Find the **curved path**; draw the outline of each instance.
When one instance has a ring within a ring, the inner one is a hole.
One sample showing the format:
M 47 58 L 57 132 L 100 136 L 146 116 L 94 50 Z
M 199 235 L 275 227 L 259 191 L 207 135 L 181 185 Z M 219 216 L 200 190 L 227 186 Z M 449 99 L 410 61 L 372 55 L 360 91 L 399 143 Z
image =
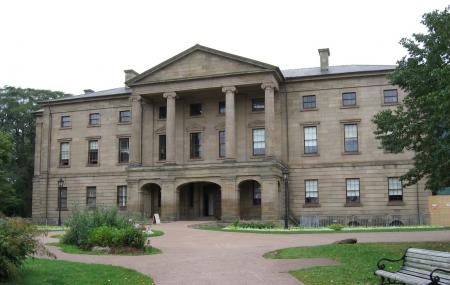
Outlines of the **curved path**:
M 286 272 L 290 270 L 313 266 L 335 264 L 329 259 L 300 259 L 282 260 L 266 259 L 261 256 L 269 251 L 287 247 L 327 244 L 345 238 L 357 238 L 359 242 L 440 241 L 450 241 L 450 231 L 365 233 L 313 234 L 291 235 L 283 235 L 240 233 L 200 230 L 187 227 L 194 222 L 175 222 L 159 225 L 153 228 L 165 231 L 164 236 L 151 238 L 152 245 L 162 250 L 163 254 L 142 256 L 104 256 L 78 255 L 62 253 L 55 247 L 49 246 L 52 252 L 56 254 L 58 259 L 91 263 L 99 263 L 117 265 L 131 268 L 151 276 L 157 285 L 182 284 L 190 285 L 217 284 L 247 285 L 252 284 L 274 284 L 299 285 L 298 281 Z M 52 242 L 57 240 L 50 238 L 44 238 L 44 242 Z

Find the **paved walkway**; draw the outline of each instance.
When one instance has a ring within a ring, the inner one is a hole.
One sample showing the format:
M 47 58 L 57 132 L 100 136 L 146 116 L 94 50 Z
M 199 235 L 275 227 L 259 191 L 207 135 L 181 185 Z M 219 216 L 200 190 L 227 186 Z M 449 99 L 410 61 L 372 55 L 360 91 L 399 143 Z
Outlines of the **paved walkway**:
M 345 238 L 357 238 L 359 242 L 438 241 L 450 240 L 450 231 L 411 232 L 395 233 L 351 233 L 329 234 L 277 235 L 225 232 L 200 230 L 186 227 L 196 222 L 175 222 L 161 225 L 154 227 L 165 232 L 164 236 L 151 238 L 152 245 L 162 250 L 164 254 L 141 256 L 96 256 L 67 254 L 60 252 L 56 247 L 48 247 L 57 255 L 58 259 L 92 263 L 112 264 L 131 268 L 153 277 L 157 285 L 185 284 L 190 285 L 223 284 L 232 285 L 269 284 L 297 285 L 300 283 L 286 272 L 290 270 L 313 266 L 335 264 L 329 259 L 304 259 L 282 260 L 265 259 L 261 256 L 266 252 L 286 247 L 327 244 Z M 45 242 L 57 241 L 50 238 L 45 238 Z

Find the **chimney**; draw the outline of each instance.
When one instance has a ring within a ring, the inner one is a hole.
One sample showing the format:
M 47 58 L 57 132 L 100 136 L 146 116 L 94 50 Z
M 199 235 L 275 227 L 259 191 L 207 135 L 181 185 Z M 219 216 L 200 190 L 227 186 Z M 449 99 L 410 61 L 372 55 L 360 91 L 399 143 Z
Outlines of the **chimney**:
M 131 79 L 138 75 L 138 73 L 132 69 L 127 69 L 129 70 L 124 70 L 125 76 L 125 82 L 126 82 Z
M 318 50 L 320 57 L 320 67 L 321 71 L 328 71 L 329 67 L 329 60 L 330 52 L 329 48 L 325 48 L 323 49 L 318 49 Z
M 84 92 L 84 94 L 94 93 L 95 91 L 91 89 L 85 89 Z

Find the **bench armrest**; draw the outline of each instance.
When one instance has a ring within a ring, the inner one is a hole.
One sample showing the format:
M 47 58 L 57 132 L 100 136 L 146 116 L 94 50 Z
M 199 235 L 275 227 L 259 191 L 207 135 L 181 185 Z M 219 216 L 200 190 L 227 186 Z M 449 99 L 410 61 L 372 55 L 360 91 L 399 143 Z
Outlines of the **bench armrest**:
M 403 260 L 404 258 L 404 256 L 399 259 L 390 259 L 384 258 L 380 259 L 377 263 L 377 267 L 379 270 L 383 270 L 385 269 L 385 265 L 384 262 L 398 262 Z
M 441 269 L 437 268 L 439 269 L 434 269 L 430 274 L 430 280 L 433 281 L 429 284 L 439 284 L 440 278 L 439 276 L 434 276 L 432 275 L 436 272 L 443 272 L 449 274 L 450 274 L 450 271 L 448 270 Z

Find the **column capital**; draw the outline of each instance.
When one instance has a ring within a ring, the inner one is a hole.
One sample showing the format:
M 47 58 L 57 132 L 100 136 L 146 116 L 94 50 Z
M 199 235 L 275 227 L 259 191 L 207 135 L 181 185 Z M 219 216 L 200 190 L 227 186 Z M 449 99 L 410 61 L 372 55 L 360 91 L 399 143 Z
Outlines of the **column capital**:
M 266 83 L 262 83 L 261 88 L 265 90 L 267 89 L 271 89 L 278 90 L 279 88 L 277 83 L 275 82 L 264 82 Z
M 129 96 L 129 101 L 132 102 L 138 102 L 142 103 L 143 100 L 141 96 L 139 95 L 134 95 L 130 97 Z
M 222 88 L 222 92 L 226 93 L 227 92 L 232 92 L 236 93 L 236 87 L 234 86 L 225 86 Z
M 177 95 L 176 92 L 167 92 L 163 94 L 163 97 L 167 99 L 176 99 Z

